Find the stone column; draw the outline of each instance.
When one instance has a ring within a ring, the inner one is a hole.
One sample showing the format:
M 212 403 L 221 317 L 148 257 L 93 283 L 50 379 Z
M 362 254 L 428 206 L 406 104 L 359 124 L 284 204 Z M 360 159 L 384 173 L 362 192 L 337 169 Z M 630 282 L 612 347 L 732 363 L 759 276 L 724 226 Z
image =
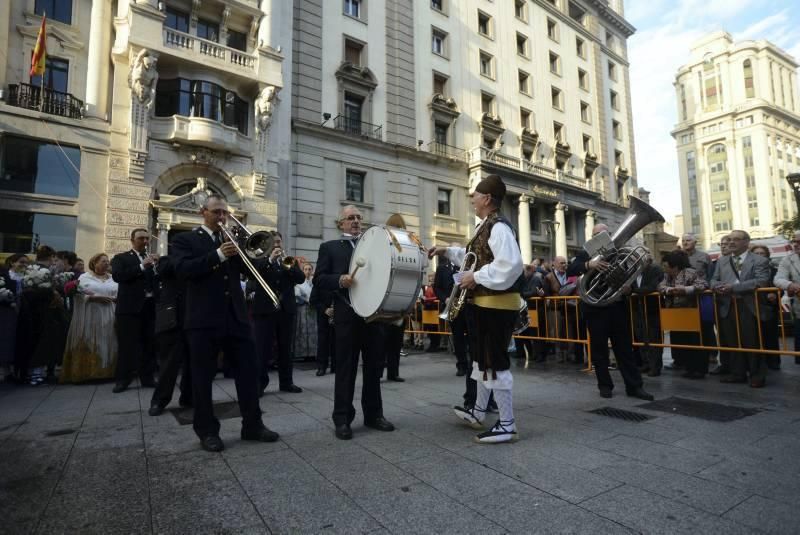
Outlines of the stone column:
M 107 116 L 107 100 L 109 73 L 111 68 L 108 55 L 110 51 L 111 15 L 111 3 L 106 0 L 94 0 L 92 4 L 88 56 L 88 66 L 86 82 L 86 103 L 88 107 L 87 115 L 93 117 L 105 120 Z
M 555 246 L 556 248 L 554 256 L 567 256 L 566 232 L 565 223 L 565 212 L 568 206 L 560 202 L 555 205 L 554 219 L 556 228 L 555 229 L 556 235 Z
M 168 255 L 168 233 L 170 229 L 170 224 L 159 223 L 157 226 L 158 234 L 158 245 L 157 249 L 159 256 L 164 256 Z
M 530 206 L 531 198 L 524 194 L 519 197 L 518 227 L 519 231 L 519 241 L 522 259 L 525 264 L 530 264 L 532 253 L 531 240 L 530 215 Z
M 595 220 L 596 212 L 592 210 L 586 210 L 585 231 L 585 240 L 589 240 L 592 236 L 593 228 L 595 224 Z

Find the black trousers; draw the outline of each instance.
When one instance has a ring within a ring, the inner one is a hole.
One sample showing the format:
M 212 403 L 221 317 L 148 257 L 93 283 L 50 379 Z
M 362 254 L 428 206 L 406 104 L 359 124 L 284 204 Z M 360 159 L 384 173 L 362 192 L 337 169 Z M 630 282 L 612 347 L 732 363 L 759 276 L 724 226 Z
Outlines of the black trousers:
M 367 324 L 362 318 L 352 315 L 348 322 L 337 321 L 335 326 L 337 362 L 335 380 L 333 422 L 337 425 L 352 423 L 356 413 L 353 403 L 360 354 L 363 361 L 363 370 L 361 403 L 365 421 L 370 421 L 383 416 L 380 386 L 384 345 L 383 325 L 375 323 Z
M 243 429 L 257 429 L 263 425 L 259 403 L 257 374 L 258 368 L 255 357 L 255 350 L 252 337 L 230 334 L 223 327 L 219 330 L 195 329 L 185 331 L 190 353 L 194 415 L 193 429 L 200 438 L 219 435 L 220 424 L 214 415 L 212 400 L 212 384 L 217 371 L 217 358 L 221 350 L 233 371 Z
M 584 311 L 591 340 L 591 355 L 599 388 L 613 389 L 614 385 L 608 368 L 609 364 L 609 353 L 608 342 L 610 339 L 620 374 L 621 372 L 627 393 L 641 387 L 643 383 L 640 370 L 636 365 L 632 349 L 632 339 L 627 304 L 624 300 L 605 307 L 594 307 L 584 306 Z
M 330 324 L 330 319 L 325 313 L 325 307 L 319 306 L 316 309 L 318 342 L 317 345 L 317 364 L 319 369 L 326 369 L 330 361 L 330 370 L 335 372 L 336 364 L 335 335 L 334 326 Z
M 720 345 L 727 347 L 759 348 L 759 324 L 755 317 L 740 304 L 739 308 L 738 337 L 737 336 L 737 320 L 733 308 L 734 304 L 732 303 L 727 317 L 719 316 L 720 340 Z M 730 374 L 737 379 L 746 379 L 749 372 L 749 380 L 765 380 L 767 373 L 766 359 L 758 354 L 746 352 L 729 352 L 727 358 L 729 365 Z M 741 341 L 741 347 L 737 344 Z
M 155 315 L 154 299 L 146 299 L 142 312 L 137 315 L 117 315 L 116 320 L 116 329 L 118 340 L 118 358 L 115 375 L 116 382 L 127 382 L 132 380 L 137 372 L 140 379 L 152 379 L 156 369 L 156 358 L 154 345 Z
M 280 389 L 293 384 L 293 368 L 291 347 L 291 341 L 294 331 L 295 314 L 288 314 L 283 311 L 275 314 L 254 316 L 253 321 L 258 368 L 259 385 L 262 391 L 267 388 L 269 381 L 268 371 L 272 363 L 276 361 L 274 347 L 277 342 L 277 363 Z
M 158 349 L 159 361 L 159 376 L 158 383 L 151 400 L 151 406 L 165 407 L 171 402 L 179 371 L 181 372 L 180 395 L 180 401 L 184 405 L 192 402 L 190 361 L 187 355 L 188 351 L 183 330 L 178 328 L 156 335 L 156 345 Z
M 399 373 L 400 353 L 402 346 L 404 331 L 404 326 L 384 325 L 384 352 L 387 371 L 387 378 L 391 379 L 399 377 Z M 381 377 L 383 374 L 383 369 L 381 369 Z
M 707 351 L 679 348 L 672 348 L 671 351 L 674 361 L 677 356 L 686 368 L 687 372 L 699 373 L 704 375 L 708 373 L 709 361 Z M 670 331 L 670 342 L 674 344 L 683 345 L 700 345 L 700 334 L 696 332 L 676 331 Z
M 456 358 L 457 369 L 469 370 L 468 344 L 467 329 L 467 322 L 465 318 L 465 314 L 459 314 L 454 321 L 450 323 L 451 334 Z

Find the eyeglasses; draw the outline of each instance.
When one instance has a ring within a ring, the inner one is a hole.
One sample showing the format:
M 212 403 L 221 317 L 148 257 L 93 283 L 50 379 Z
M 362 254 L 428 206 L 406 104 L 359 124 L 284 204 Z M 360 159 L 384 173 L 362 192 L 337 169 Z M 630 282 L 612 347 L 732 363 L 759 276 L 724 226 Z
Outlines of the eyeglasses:
M 363 216 L 359 214 L 352 214 L 343 218 L 343 220 L 352 221 L 359 221 L 363 220 Z

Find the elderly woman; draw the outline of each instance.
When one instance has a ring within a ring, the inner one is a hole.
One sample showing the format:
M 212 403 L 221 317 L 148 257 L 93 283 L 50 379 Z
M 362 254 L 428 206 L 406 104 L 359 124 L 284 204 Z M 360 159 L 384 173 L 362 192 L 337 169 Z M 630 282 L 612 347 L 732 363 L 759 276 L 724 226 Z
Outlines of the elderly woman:
M 88 270 L 78 278 L 78 292 L 75 298 L 75 308 L 67 338 L 60 382 L 65 383 L 70 382 L 75 383 L 101 379 L 113 379 L 117 355 L 117 338 L 114 331 L 115 304 L 119 285 L 112 279 L 109 269 L 110 265 L 108 256 L 102 252 L 93 256 L 88 263 Z
M 317 350 L 317 337 L 316 310 L 309 303 L 313 287 L 312 282 L 314 268 L 312 264 L 306 263 L 301 267 L 306 280 L 302 283 L 294 286 L 297 309 L 295 324 L 295 335 L 293 339 L 294 348 L 293 355 L 297 358 L 316 358 Z
M 17 323 L 18 307 L 23 285 L 22 281 L 29 262 L 28 257 L 20 252 L 7 258 L 4 269 L 0 270 L 0 310 L 0 354 L 0 370 L 4 377 L 14 361 Z M 7 376 L 8 380 L 12 381 L 16 378 L 10 372 Z
M 771 292 L 759 292 L 759 307 L 760 327 L 762 342 L 763 349 L 775 350 L 779 350 L 779 308 L 778 304 L 780 296 L 780 292 L 776 290 Z M 779 370 L 781 366 L 781 357 L 778 355 L 769 355 L 765 357 L 766 359 L 767 367 L 772 370 Z M 749 251 L 770 260 L 770 252 L 768 247 L 761 245 L 752 245 Z M 777 268 L 771 265 L 770 268 L 770 280 L 768 286 L 773 287 Z
M 692 308 L 697 307 L 697 294 L 709 288 L 707 282 L 690 265 L 688 256 L 683 250 L 676 250 L 669 253 L 664 257 L 665 273 L 664 279 L 658 286 L 658 291 L 664 295 L 666 307 L 671 308 Z M 703 379 L 708 372 L 708 359 L 705 351 L 673 347 L 671 351 L 674 357 L 679 357 L 685 364 L 687 371 L 682 376 L 691 379 Z M 670 338 L 671 344 L 682 345 L 700 345 L 701 341 L 699 332 L 681 331 L 670 331 Z

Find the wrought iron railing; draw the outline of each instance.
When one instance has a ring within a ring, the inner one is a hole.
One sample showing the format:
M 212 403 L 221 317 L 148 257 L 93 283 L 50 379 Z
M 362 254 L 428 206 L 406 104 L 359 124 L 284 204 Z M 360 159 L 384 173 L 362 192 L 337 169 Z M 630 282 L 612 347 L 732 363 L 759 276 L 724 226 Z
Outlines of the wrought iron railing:
M 428 152 L 438 155 L 462 161 L 466 161 L 466 151 L 464 149 L 433 141 L 428 144 Z
M 8 85 L 9 93 L 7 101 L 9 105 L 34 110 L 40 110 L 44 113 L 75 119 L 82 119 L 84 102 L 70 94 L 25 83 Z
M 376 125 L 368 123 L 349 117 L 343 115 L 339 115 L 334 118 L 333 124 L 335 129 L 342 131 L 348 134 L 380 140 L 382 140 L 382 125 Z

